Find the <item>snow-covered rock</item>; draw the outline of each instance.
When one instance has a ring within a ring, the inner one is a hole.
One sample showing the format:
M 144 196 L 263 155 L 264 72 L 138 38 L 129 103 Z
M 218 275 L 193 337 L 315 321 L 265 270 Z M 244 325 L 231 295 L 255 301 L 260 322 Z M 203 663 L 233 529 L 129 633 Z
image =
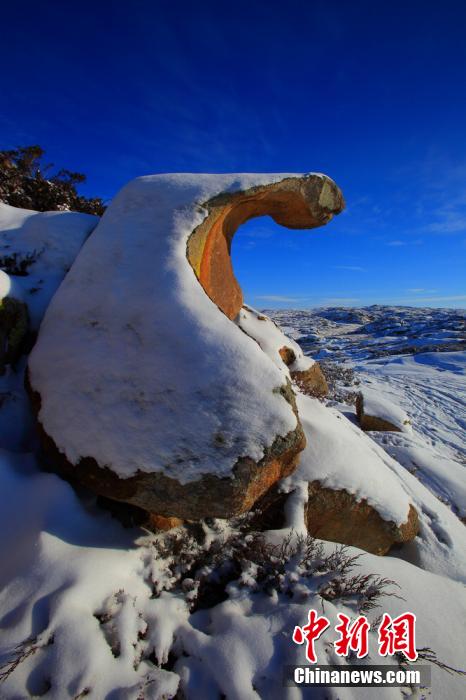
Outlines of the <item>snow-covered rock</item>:
M 8 296 L 23 301 L 28 307 L 32 328 L 37 330 L 49 302 L 77 255 L 83 243 L 97 224 L 98 217 L 75 212 L 39 212 L 17 208 L 0 202 L 0 266 L 8 268 L 9 274 L 3 273 L 0 282 L 1 297 Z
M 411 421 L 405 411 L 374 389 L 365 386 L 363 390 L 358 393 L 356 404 L 357 415 L 361 428 L 366 431 L 384 431 L 409 432 L 411 428 Z
M 380 360 L 366 365 L 363 380 L 401 405 L 413 419 L 413 433 L 364 433 L 357 427 L 351 407 L 340 405 L 342 412 L 305 397 L 297 398 L 309 444 L 299 469 L 288 480 L 287 525 L 305 534 L 304 515 L 309 494 L 308 482 L 318 478 L 329 488 L 344 489 L 360 502 L 366 500 L 389 522 L 403 522 L 412 502 L 419 513 L 420 535 L 385 557 L 364 553 L 342 582 L 341 596 L 333 599 L 325 593 L 333 569 L 323 568 L 320 555 L 311 576 L 301 564 L 302 556 L 288 558 L 284 577 L 291 590 L 262 589 L 250 566 L 225 588 L 223 603 L 212 599 L 207 609 L 190 610 L 182 586 L 162 588 L 180 570 L 194 576 L 178 548 L 169 548 L 170 558 L 164 562 L 154 544 L 168 533 L 153 535 L 123 528 L 98 508 L 92 498 L 80 498 L 66 482 L 40 470 L 43 465 L 30 454 L 35 444 L 26 431 L 30 420 L 20 367 L 0 377 L 0 446 L 18 453 L 0 452 L 0 693 L 5 700 L 40 696 L 55 700 L 78 698 L 126 700 L 166 700 L 182 695 L 189 700 L 222 696 L 243 699 L 324 698 L 333 692 L 331 688 L 283 688 L 283 666 L 306 664 L 305 645 L 292 644 L 293 626 L 305 624 L 310 607 L 323 611 L 332 624 L 315 643 L 319 663 L 337 664 L 349 671 L 354 660 L 337 657 L 333 645 L 339 612 L 354 618 L 359 614 L 359 594 L 351 595 L 352 577 L 368 577 L 372 590 L 383 594 L 376 608 L 367 612 L 370 623 L 369 654 L 357 664 L 398 664 L 396 656 L 379 657 L 375 630 L 382 612 L 394 617 L 408 610 L 416 614 L 416 648 L 430 647 L 438 656 L 439 666 L 420 658 L 418 663 L 432 667 L 432 689 L 379 687 L 376 696 L 388 700 L 422 696 L 452 700 L 464 697 L 464 677 L 444 670 L 442 663 L 464 670 L 466 599 L 466 528 L 446 502 L 453 495 L 465 504 L 461 470 L 450 471 L 452 455 L 464 445 L 464 353 L 451 352 Z M 195 526 L 205 534 L 204 545 L 214 541 L 222 554 L 232 522 L 218 521 Z M 373 700 L 374 688 L 338 688 L 340 700 Z M 267 540 L 280 544 L 291 535 L 288 527 L 266 533 Z M 323 541 L 324 555 L 340 560 L 339 546 Z M 361 555 L 361 549 L 347 548 L 348 557 Z M 439 460 L 426 469 L 433 449 Z M 241 543 L 246 545 L 252 534 L 243 533 Z M 404 466 L 387 456 L 392 453 Z
M 298 469 L 284 482 L 283 490 L 305 492 L 304 518 L 308 532 L 320 538 L 356 546 L 376 554 L 385 554 L 393 544 L 413 540 L 418 531 L 418 516 L 412 499 L 394 471 L 396 467 L 396 462 L 337 410 L 324 406 L 316 399 L 298 395 L 297 400 L 298 408 L 307 441 Z
M 235 321 L 246 334 L 253 338 L 276 365 L 282 370 L 284 365 L 288 368 L 290 379 L 298 384 L 299 388 L 305 393 L 315 396 L 325 396 L 328 391 L 328 385 L 319 365 L 315 360 L 304 355 L 302 349 L 295 341 L 284 334 L 272 319 L 248 306 L 244 305 L 236 317 Z
M 114 199 L 92 236 L 88 239 L 48 309 L 29 363 L 30 379 L 46 449 L 56 468 L 105 495 L 132 503 L 161 515 L 195 518 L 211 515 L 226 517 L 247 510 L 277 479 L 292 472 L 304 442 L 285 365 L 279 368 L 233 321 L 242 305 L 242 296 L 232 273 L 228 246 L 237 227 L 252 216 L 269 214 L 279 223 L 297 228 L 311 228 L 327 222 L 344 207 L 341 193 L 333 182 L 323 175 L 181 175 L 146 176 L 129 183 Z

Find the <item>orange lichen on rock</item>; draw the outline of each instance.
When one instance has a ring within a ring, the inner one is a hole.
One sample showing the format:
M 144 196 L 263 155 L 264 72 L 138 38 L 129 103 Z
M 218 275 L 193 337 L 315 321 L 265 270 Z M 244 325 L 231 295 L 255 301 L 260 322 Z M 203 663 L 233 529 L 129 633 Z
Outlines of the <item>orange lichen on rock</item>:
M 343 197 L 339 189 L 331 179 L 320 175 L 309 175 L 302 177 L 289 177 L 277 183 L 254 187 L 248 190 L 232 193 L 223 193 L 204 204 L 209 214 L 201 225 L 196 228 L 189 238 L 187 249 L 187 257 L 206 293 L 230 319 L 235 319 L 243 304 L 243 297 L 241 289 L 234 275 L 230 256 L 232 239 L 239 226 L 254 217 L 269 215 L 279 224 L 292 229 L 310 229 L 326 224 L 336 214 L 340 213 L 344 207 Z
M 285 365 L 289 367 L 296 359 L 296 355 L 293 349 L 286 346 L 284 346 L 279 350 L 279 354 Z
M 318 362 L 315 362 L 308 370 L 291 372 L 291 378 L 296 382 L 303 393 L 307 395 L 319 398 L 326 396 L 329 390 L 327 382 Z
M 358 501 L 355 496 L 344 490 L 335 490 L 323 487 L 317 480 L 309 484 L 309 496 L 305 514 L 305 518 L 308 531 L 314 537 L 357 547 L 377 555 L 385 555 L 392 546 L 413 540 L 419 531 L 419 522 L 417 510 L 411 505 L 405 522 L 400 525 L 383 519 L 374 507 L 365 500 Z

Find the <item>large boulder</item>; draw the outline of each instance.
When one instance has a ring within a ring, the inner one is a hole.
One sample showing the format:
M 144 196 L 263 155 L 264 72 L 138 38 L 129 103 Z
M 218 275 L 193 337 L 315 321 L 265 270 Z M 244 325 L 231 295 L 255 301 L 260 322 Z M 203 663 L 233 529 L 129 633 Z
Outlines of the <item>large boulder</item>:
M 109 498 L 126 501 L 165 518 L 231 517 L 248 510 L 279 479 L 293 472 L 305 443 L 286 364 L 273 361 L 254 338 L 248 336 L 235 321 L 244 301 L 232 271 L 229 252 L 232 237 L 238 226 L 253 216 L 270 215 L 279 223 L 294 228 L 313 228 L 330 220 L 343 206 L 342 194 L 331 180 L 321 175 L 169 175 L 140 178 L 128 184 L 117 196 L 82 249 L 48 309 L 29 361 L 29 381 L 46 458 L 51 468 Z
M 411 421 L 405 412 L 398 406 L 384 397 L 377 391 L 371 388 L 366 387 L 356 395 L 356 412 L 360 427 L 365 431 L 409 432 L 411 429 Z
M 300 389 L 304 394 L 318 398 L 321 398 L 327 396 L 329 389 L 326 379 L 318 362 L 316 360 L 313 365 L 307 369 L 302 371 L 292 371 L 291 374 L 292 379 L 296 382 Z
M 385 554 L 391 547 L 414 539 L 418 531 L 418 515 L 410 495 L 397 475 L 398 464 L 379 446 L 340 412 L 323 404 L 318 400 L 299 394 L 297 398 L 297 404 L 307 443 L 298 467 L 282 486 L 282 491 L 300 493 L 305 503 L 304 519 L 308 532 L 316 537 L 357 547 L 376 554 Z
M 406 522 L 399 524 L 382 518 L 375 507 L 371 506 L 366 499 L 359 500 L 352 494 L 342 489 L 337 490 L 323 487 L 319 480 L 309 483 L 309 495 L 307 504 L 305 508 L 305 520 L 308 531 L 312 536 L 331 541 L 354 546 L 374 554 L 381 555 L 386 554 L 392 547 L 412 540 L 418 534 L 419 528 L 418 514 L 414 507 L 410 504 Z

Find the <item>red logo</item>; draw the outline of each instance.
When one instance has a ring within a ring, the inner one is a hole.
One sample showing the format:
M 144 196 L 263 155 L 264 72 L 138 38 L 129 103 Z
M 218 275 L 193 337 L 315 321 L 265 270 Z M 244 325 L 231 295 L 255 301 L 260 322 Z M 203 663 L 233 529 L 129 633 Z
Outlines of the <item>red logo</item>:
M 418 657 L 415 644 L 415 629 L 416 617 L 414 613 L 406 612 L 393 619 L 385 612 L 378 628 L 378 643 L 380 656 L 387 656 L 402 652 L 409 661 L 415 661 Z M 351 651 L 356 652 L 357 658 L 364 658 L 368 653 L 368 639 L 370 624 L 365 616 L 359 616 L 351 623 L 349 616 L 338 612 L 339 624 L 334 628 L 338 635 L 337 639 L 333 643 L 336 654 L 342 657 L 347 657 Z M 306 658 L 311 663 L 316 663 L 315 643 L 331 623 L 325 616 L 319 616 L 316 610 L 310 609 L 308 613 L 308 624 L 302 627 L 296 626 L 293 633 L 292 638 L 295 643 L 300 645 L 306 642 Z
M 392 655 L 398 652 L 403 653 L 408 660 L 415 661 L 418 656 L 415 645 L 415 627 L 416 617 L 414 613 L 407 612 L 393 619 L 386 612 L 384 615 L 378 631 L 379 655 L 383 656 Z
M 315 610 L 311 609 L 308 614 L 308 624 L 302 627 L 296 626 L 293 635 L 293 641 L 298 644 L 303 644 L 306 639 L 306 657 L 310 663 L 315 663 L 317 660 L 315 652 L 314 643 L 330 625 L 329 621 L 325 616 L 319 617 L 317 612 Z

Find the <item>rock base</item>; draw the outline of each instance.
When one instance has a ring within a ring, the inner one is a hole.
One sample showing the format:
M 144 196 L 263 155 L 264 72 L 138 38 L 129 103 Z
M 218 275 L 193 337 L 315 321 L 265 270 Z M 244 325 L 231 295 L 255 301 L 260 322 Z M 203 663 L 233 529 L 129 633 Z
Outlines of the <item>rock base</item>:
M 360 392 L 356 399 L 356 411 L 359 424 L 362 430 L 367 431 L 379 431 L 402 432 L 400 427 L 395 425 L 386 419 L 375 416 L 369 415 L 365 413 L 364 404 L 364 397 Z

